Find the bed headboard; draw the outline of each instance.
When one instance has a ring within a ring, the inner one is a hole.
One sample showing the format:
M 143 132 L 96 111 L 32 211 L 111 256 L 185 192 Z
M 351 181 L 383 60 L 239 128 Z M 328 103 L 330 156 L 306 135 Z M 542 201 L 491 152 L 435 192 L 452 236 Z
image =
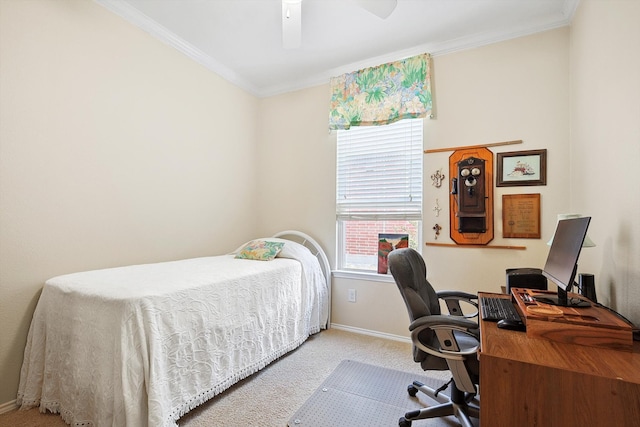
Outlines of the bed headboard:
M 305 233 L 294 230 L 286 230 L 276 233 L 273 237 L 290 240 L 303 245 L 309 249 L 313 255 L 318 258 L 322 271 L 325 277 L 329 301 L 328 306 L 329 314 L 328 319 L 329 319 L 327 327 L 330 325 L 331 313 L 331 268 L 326 254 L 321 246 L 311 237 Z

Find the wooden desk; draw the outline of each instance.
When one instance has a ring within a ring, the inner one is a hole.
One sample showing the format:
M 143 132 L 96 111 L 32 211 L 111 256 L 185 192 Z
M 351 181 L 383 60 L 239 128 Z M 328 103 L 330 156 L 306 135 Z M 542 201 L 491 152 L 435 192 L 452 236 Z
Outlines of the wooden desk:
M 480 365 L 481 423 L 482 427 L 495 427 L 534 426 L 539 427 L 574 426 L 637 426 L 640 422 L 640 343 L 635 342 L 631 352 L 530 338 L 525 333 L 497 328 L 496 323 L 480 320 L 481 340 Z M 498 296 L 510 298 L 506 295 L 480 293 L 479 296 Z
M 520 313 L 524 315 L 527 328 L 527 337 L 545 339 L 559 342 L 631 351 L 633 346 L 632 327 L 610 311 L 598 306 L 592 305 L 590 301 L 582 299 L 589 306 L 585 307 L 562 307 L 539 303 L 534 298 L 539 297 L 547 297 L 556 293 L 532 289 L 512 288 L 512 295 L 516 302 Z M 576 294 L 568 294 L 575 300 L 581 298 Z M 542 310 L 542 314 L 536 314 L 535 310 Z M 550 316 L 549 309 L 554 314 Z

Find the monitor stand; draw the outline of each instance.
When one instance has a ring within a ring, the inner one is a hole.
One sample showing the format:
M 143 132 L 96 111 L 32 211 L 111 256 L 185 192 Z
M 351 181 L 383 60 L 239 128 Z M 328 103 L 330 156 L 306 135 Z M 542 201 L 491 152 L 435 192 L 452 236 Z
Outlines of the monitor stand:
M 584 308 L 593 306 L 590 302 L 577 297 L 568 297 L 568 292 L 558 287 L 557 295 L 538 295 L 534 296 L 534 300 L 541 303 L 553 305 L 557 306 L 570 307 L 584 307 Z

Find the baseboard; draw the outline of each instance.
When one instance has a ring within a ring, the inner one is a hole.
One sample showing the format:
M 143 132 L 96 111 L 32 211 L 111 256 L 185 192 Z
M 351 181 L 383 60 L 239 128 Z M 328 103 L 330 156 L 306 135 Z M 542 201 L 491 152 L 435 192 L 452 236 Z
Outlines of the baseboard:
M 0 414 L 3 414 L 11 411 L 18 408 L 16 404 L 16 400 L 15 399 L 11 401 L 1 404 L 0 405 Z
M 408 343 L 411 343 L 411 338 L 407 337 L 391 334 L 365 329 L 344 325 L 333 323 L 331 323 L 331 328 L 337 329 L 360 334 L 397 341 Z

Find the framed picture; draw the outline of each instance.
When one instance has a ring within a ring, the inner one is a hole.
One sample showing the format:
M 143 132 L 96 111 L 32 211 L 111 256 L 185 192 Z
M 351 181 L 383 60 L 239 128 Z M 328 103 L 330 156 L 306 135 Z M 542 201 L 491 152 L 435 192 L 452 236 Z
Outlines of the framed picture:
M 497 153 L 497 169 L 496 186 L 500 187 L 511 186 L 527 186 L 546 185 L 546 155 L 547 149 L 535 150 L 512 152 Z
M 540 224 L 540 193 L 534 194 L 524 194 L 502 195 L 502 207 L 503 235 L 504 238 L 535 238 L 539 239 L 541 237 Z
M 377 270 L 378 274 L 388 274 L 388 254 L 395 249 L 405 248 L 409 247 L 409 234 L 378 234 L 378 266 Z

